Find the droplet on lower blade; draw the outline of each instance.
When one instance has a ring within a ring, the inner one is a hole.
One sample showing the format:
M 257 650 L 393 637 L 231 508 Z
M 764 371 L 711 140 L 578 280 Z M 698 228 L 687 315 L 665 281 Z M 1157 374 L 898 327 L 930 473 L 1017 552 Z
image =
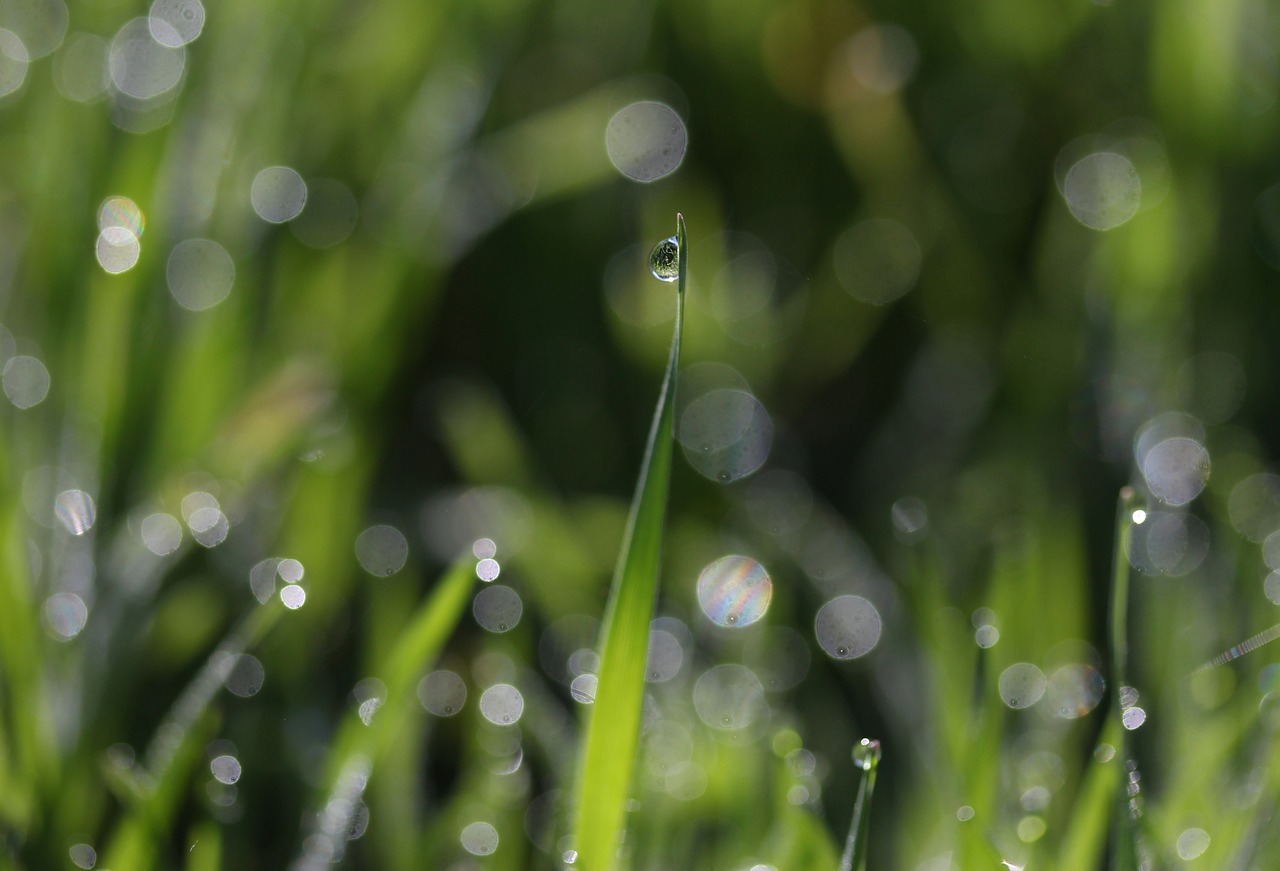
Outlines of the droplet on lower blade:
M 881 759 L 881 745 L 879 741 L 874 739 L 864 738 L 858 744 L 854 746 L 852 755 L 854 763 L 863 770 L 868 771 L 876 767 Z

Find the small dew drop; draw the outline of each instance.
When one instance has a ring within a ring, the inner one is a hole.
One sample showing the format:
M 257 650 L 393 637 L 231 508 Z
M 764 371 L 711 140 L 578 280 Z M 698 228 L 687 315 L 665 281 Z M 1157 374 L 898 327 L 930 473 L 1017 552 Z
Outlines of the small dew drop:
M 654 277 L 665 282 L 673 282 L 679 277 L 678 258 L 679 250 L 676 237 L 672 236 L 658 243 L 651 252 L 649 260 L 649 268 Z
M 878 765 L 881 757 L 881 744 L 877 739 L 864 738 L 853 748 L 852 757 L 855 764 L 864 771 L 870 771 Z

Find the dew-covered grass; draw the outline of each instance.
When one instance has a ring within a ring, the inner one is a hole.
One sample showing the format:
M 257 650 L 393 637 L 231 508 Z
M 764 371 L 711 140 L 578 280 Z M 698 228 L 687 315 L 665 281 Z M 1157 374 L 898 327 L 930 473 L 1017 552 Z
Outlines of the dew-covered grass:
M 666 871 L 1270 868 L 1280 864 L 1276 637 L 1280 637 L 1280 443 L 1274 413 L 1280 226 L 1278 17 L 1265 2 L 900 4 L 491 0 L 481 3 L 14 0 L 0 17 L 0 869 L 562 869 Z

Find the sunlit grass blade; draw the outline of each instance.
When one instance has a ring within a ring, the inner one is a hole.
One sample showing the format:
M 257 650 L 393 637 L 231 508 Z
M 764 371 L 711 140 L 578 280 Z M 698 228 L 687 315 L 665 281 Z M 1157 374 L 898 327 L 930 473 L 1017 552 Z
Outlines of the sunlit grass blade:
M 878 740 L 864 738 L 853 750 L 854 762 L 863 772 L 855 802 L 846 847 L 841 859 L 840 871 L 865 871 L 868 848 L 870 825 L 870 812 L 877 771 L 881 755 L 881 746 Z
M 595 704 L 591 710 L 578 773 L 573 835 L 578 864 L 588 871 L 606 871 L 614 865 L 635 764 L 645 691 L 645 671 L 650 623 L 656 595 L 662 538 L 673 455 L 674 397 L 679 360 L 688 253 L 683 216 L 677 214 L 677 296 L 675 325 L 670 355 L 617 564 L 602 629 L 599 678 Z

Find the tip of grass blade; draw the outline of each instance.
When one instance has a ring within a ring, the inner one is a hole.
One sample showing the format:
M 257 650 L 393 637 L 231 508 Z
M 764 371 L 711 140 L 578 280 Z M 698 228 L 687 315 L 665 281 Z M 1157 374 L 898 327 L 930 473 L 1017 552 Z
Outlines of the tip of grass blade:
M 616 866 L 616 853 L 625 823 L 625 807 L 630 790 L 643 710 L 649 625 L 656 596 L 673 452 L 673 400 L 678 372 L 683 304 L 688 258 L 684 217 L 677 214 L 678 297 L 671 352 L 639 476 L 601 630 L 597 697 L 588 716 L 575 792 L 575 849 L 578 865 L 588 871 L 607 871 Z

